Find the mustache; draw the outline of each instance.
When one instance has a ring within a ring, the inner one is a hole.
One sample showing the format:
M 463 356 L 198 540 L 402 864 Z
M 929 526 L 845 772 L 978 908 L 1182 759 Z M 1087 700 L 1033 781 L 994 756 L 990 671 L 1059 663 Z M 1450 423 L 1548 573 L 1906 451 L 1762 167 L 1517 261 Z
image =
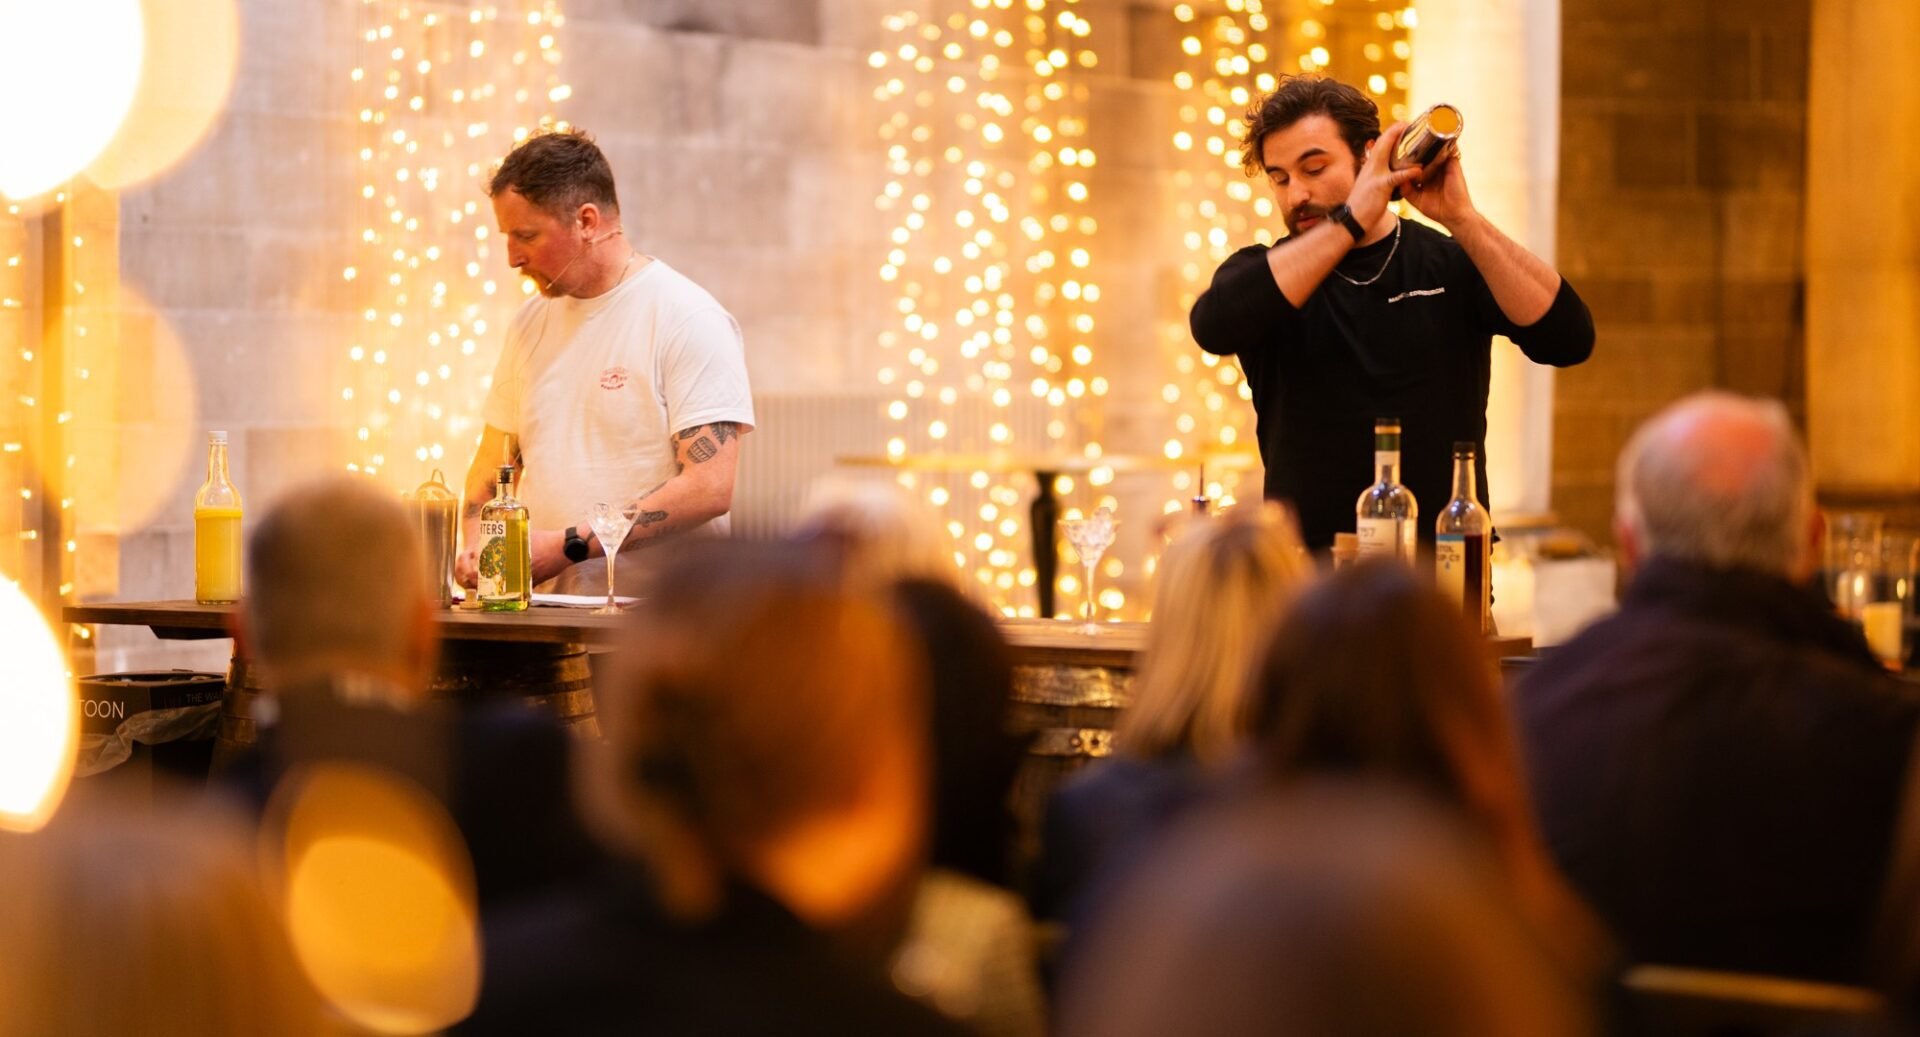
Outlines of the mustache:
M 1319 218 L 1324 219 L 1329 211 L 1329 207 L 1320 206 L 1308 203 L 1297 207 L 1291 211 L 1289 218 L 1290 222 L 1296 225 L 1304 219 L 1313 218 Z

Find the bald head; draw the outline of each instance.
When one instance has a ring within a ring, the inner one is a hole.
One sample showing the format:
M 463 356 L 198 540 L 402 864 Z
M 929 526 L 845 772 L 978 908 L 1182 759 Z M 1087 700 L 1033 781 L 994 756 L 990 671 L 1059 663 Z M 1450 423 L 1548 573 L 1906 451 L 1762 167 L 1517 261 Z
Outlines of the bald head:
M 1622 547 L 1633 558 L 1660 557 L 1720 568 L 1749 569 L 1800 581 L 1811 575 L 1816 516 L 1808 461 L 1784 405 L 1717 391 L 1692 395 L 1662 410 L 1638 429 L 1622 453 L 1618 470 L 1615 527 Z

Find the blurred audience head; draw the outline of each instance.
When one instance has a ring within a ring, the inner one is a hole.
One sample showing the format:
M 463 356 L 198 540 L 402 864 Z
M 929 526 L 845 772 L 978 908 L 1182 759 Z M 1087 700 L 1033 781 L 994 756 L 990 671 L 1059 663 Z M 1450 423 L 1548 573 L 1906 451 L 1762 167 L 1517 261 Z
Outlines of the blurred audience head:
M 910 637 L 881 601 L 843 589 L 835 574 L 793 545 L 732 544 L 690 547 L 660 573 L 653 594 L 634 612 L 631 641 L 613 678 L 601 687 L 600 717 L 606 745 L 586 758 L 583 788 L 588 819 L 609 843 L 646 864 L 668 912 L 695 920 L 720 910 L 728 882 L 741 881 L 774 897 L 805 922 L 824 929 L 858 925 L 864 913 L 912 883 L 921 861 L 926 815 L 927 728 L 923 664 Z
M 838 560 L 841 576 L 851 591 L 889 597 L 906 627 L 919 638 L 928 667 L 932 745 L 932 862 L 1002 886 L 1008 882 L 1006 853 L 1012 819 L 1008 799 L 1020 757 L 1020 745 L 1006 731 L 1012 686 L 1012 657 L 992 620 L 968 599 L 953 556 L 953 543 L 935 511 L 892 482 L 830 475 L 814 482 L 796 531 L 798 541 L 830 552 Z
M 840 552 L 844 575 L 852 584 L 881 589 L 899 580 L 916 579 L 940 582 L 963 590 L 951 539 L 935 511 L 892 482 L 830 474 L 813 482 L 796 527 L 796 539 L 827 545 Z
M 1280 625 L 1258 668 L 1255 696 L 1264 765 L 1281 782 L 1336 775 L 1398 782 L 1459 810 L 1493 846 L 1534 920 L 1565 938 L 1568 958 L 1584 966 L 1602 938 L 1589 913 L 1574 899 L 1548 857 L 1535 824 L 1517 743 L 1493 666 L 1478 635 L 1457 607 L 1402 564 L 1366 563 L 1336 573 L 1300 595 Z
M 1205 762 L 1218 762 L 1244 747 L 1254 717 L 1249 692 L 1250 665 L 1289 600 L 1311 579 L 1313 570 L 1289 516 L 1277 504 L 1242 504 L 1213 519 L 1186 526 L 1162 556 L 1157 573 L 1158 588 L 1148 643 L 1132 685 L 1133 704 L 1122 719 L 1115 738 L 1124 751 L 1151 758 L 1188 754 Z
M 190 1034 L 203 1037 L 329 1033 L 318 998 L 299 971 L 277 916 L 259 882 L 253 844 L 244 826 L 223 815 L 189 809 L 130 810 L 92 802 L 87 810 L 68 809 L 34 836 L 0 835 L 0 886 L 8 901 L 0 915 L 0 1037 L 42 1037 L 53 1034 Z
M 1014 681 L 1012 654 L 991 618 L 946 583 L 910 579 L 897 584 L 892 595 L 900 617 L 924 647 L 928 667 L 932 761 L 932 863 L 1003 887 L 1010 884 L 1007 852 L 1014 828 L 1010 799 L 1024 746 L 1009 733 L 1009 713 Z
M 1324 1037 L 1576 1037 L 1594 1032 L 1589 1008 L 1523 921 L 1481 842 L 1460 830 L 1452 815 L 1431 810 L 1402 791 L 1366 784 L 1317 783 L 1253 795 L 1195 816 L 1176 829 L 1120 888 L 1064 980 L 1058 1019 L 1064 1037 L 1125 1037 L 1185 1033 L 1230 1037 L 1282 1034 Z
M 1630 566 L 1659 557 L 1722 569 L 1747 569 L 1803 583 L 1817 567 L 1819 526 L 1808 459 L 1782 403 L 1721 392 L 1704 392 L 1684 398 L 1650 418 L 1630 439 L 1619 460 L 1614 536 Z
M 316 682 L 368 679 L 373 693 L 423 695 L 434 669 L 437 646 L 432 604 L 423 580 L 423 548 L 411 517 L 393 494 L 366 478 L 336 476 L 309 483 L 285 494 L 255 527 L 246 547 L 246 596 L 236 620 L 239 634 L 272 688 L 286 689 Z

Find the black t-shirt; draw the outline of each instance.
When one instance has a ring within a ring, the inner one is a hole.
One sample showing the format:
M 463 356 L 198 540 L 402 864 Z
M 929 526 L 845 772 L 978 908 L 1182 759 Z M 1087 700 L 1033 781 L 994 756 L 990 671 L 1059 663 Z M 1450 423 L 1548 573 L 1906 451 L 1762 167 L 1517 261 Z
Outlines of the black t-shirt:
M 1375 479 L 1372 426 L 1378 417 L 1398 417 L 1402 423 L 1402 480 L 1420 504 L 1420 538 L 1431 541 L 1433 518 L 1451 497 L 1452 443 L 1473 442 L 1483 460 L 1493 335 L 1507 335 L 1532 361 L 1561 367 L 1581 363 L 1591 354 L 1595 330 L 1585 305 L 1564 279 L 1548 313 L 1529 327 L 1517 327 L 1502 313 L 1478 270 L 1455 240 L 1423 224 L 1403 219 L 1397 247 L 1394 237 L 1351 251 L 1299 309 L 1281 293 L 1266 260 L 1266 246 L 1248 246 L 1227 259 L 1193 309 L 1189 320 L 1196 342 L 1211 354 L 1237 356 L 1252 393 L 1268 498 L 1290 500 L 1297 509 L 1306 543 L 1316 549 L 1330 546 L 1335 532 L 1354 530 L 1355 500 Z M 1484 460 L 1478 486 L 1481 503 L 1489 501 Z M 1338 275 L 1365 281 L 1379 272 L 1379 280 L 1357 287 Z

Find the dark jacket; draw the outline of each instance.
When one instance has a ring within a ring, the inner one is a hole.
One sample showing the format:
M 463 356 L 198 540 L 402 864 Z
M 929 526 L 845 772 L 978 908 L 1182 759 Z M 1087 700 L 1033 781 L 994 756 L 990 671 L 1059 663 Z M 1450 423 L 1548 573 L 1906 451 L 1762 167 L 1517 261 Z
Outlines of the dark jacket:
M 487 932 L 485 981 L 477 1009 L 456 1033 L 580 1037 L 616 1035 L 743 1037 L 750 1035 L 925 1035 L 959 1037 L 966 1032 L 882 982 L 840 961 L 827 941 L 770 898 L 742 885 L 731 886 L 721 915 L 702 925 L 681 925 L 662 916 L 636 877 L 610 875 L 604 882 L 575 888 L 497 919 Z
M 1196 763 L 1184 757 L 1150 760 L 1122 754 L 1094 763 L 1068 779 L 1049 800 L 1044 819 L 1042 853 L 1034 883 L 1033 898 L 1036 915 L 1078 926 L 1097 905 L 1101 892 L 1131 868 L 1182 813 L 1209 793 L 1209 785 Z
M 1754 572 L 1718 571 L 1655 559 L 1634 579 L 1619 611 L 1547 656 L 1518 686 L 1516 709 L 1543 831 L 1568 878 L 1601 914 L 1634 960 L 1857 982 L 1874 909 L 1883 884 L 1920 705 L 1880 669 L 1858 631 L 1837 616 L 1821 595 Z

